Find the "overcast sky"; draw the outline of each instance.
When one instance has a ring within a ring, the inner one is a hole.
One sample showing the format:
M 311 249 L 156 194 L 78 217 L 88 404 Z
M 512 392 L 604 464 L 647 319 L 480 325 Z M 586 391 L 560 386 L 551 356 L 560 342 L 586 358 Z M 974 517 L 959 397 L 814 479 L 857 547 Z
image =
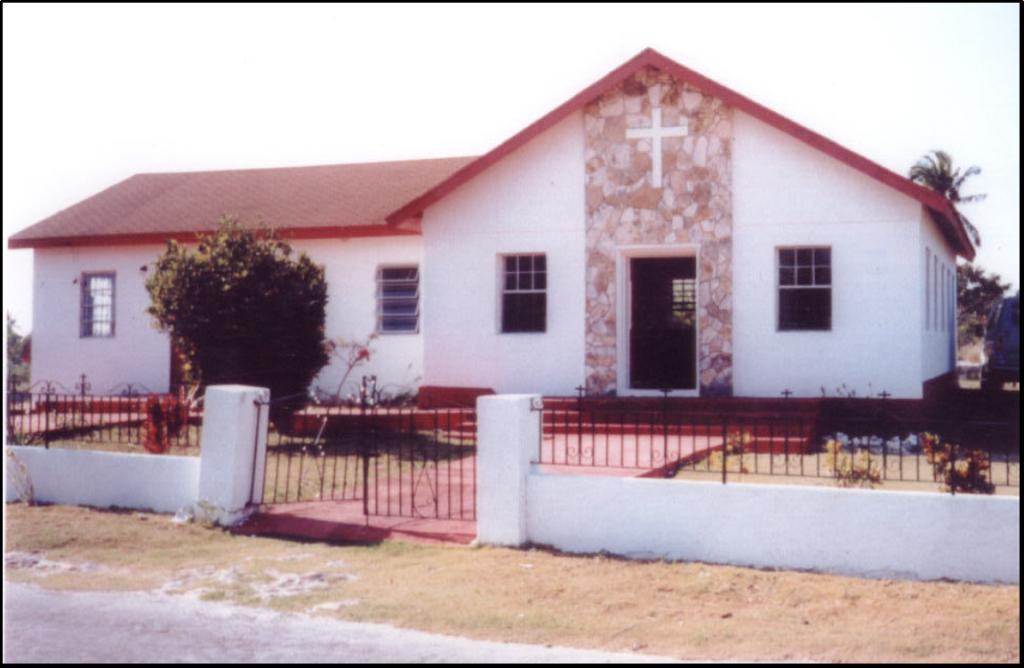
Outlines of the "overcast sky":
M 31 321 L 31 251 L 7 251 L 5 237 L 134 173 L 337 163 L 478 154 L 487 151 L 648 46 L 901 174 L 929 149 L 946 149 L 959 164 L 983 167 L 966 192 L 988 192 L 988 200 L 963 209 L 983 234 L 977 262 L 1019 285 L 1020 6 L 881 5 L 868 7 L 571 5 L 551 7 L 380 6 L 4 6 L 3 11 L 3 155 L 4 303 L 26 332 Z

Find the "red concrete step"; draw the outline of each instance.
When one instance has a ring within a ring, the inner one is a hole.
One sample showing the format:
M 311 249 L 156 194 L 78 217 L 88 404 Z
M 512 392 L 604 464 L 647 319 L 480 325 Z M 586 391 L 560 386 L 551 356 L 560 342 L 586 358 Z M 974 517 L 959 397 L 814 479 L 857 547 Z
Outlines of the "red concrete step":
M 665 433 L 672 435 L 720 436 L 725 431 L 731 434 L 741 432 L 759 436 L 808 436 L 814 433 L 815 422 L 811 420 L 762 419 L 724 420 L 696 419 L 680 421 L 670 421 L 667 425 L 660 420 L 632 419 L 626 415 L 621 420 L 609 421 L 592 421 L 588 419 L 560 419 L 544 420 L 544 430 L 545 434 L 572 434 L 581 433 L 599 437 L 606 435 L 661 435 Z
M 745 454 L 798 455 L 816 452 L 815 441 L 811 435 L 795 435 L 785 439 L 781 437 L 759 437 L 741 446 L 732 445 L 730 454 L 734 455 Z M 591 449 L 606 450 L 613 452 L 624 448 L 632 452 L 636 449 L 634 445 L 636 439 L 631 434 L 619 435 L 608 435 L 607 443 L 602 434 L 593 438 Z M 699 456 L 722 450 L 722 437 L 712 435 L 712 443 L 706 446 L 703 442 L 703 434 L 698 434 L 693 441 Z M 546 434 L 545 441 L 549 450 L 552 446 L 560 452 L 575 447 L 577 443 L 570 434 L 564 441 L 561 435 L 553 436 Z M 641 451 L 658 450 L 662 441 L 657 433 L 652 438 L 647 434 L 640 434 Z M 669 447 L 675 447 L 674 437 L 669 435 Z
M 417 407 L 421 409 L 447 408 L 451 407 L 464 408 L 471 408 L 475 406 L 476 399 L 480 396 L 492 395 L 496 392 L 489 388 L 453 387 L 424 385 L 420 387 L 417 396 Z
M 674 398 L 664 399 L 660 397 L 628 397 L 630 398 L 583 399 L 583 411 L 606 412 L 661 412 L 666 409 L 671 413 L 738 416 L 752 414 L 816 414 L 821 411 L 822 400 L 802 398 L 798 399 L 768 398 Z M 572 397 L 544 397 L 544 406 L 546 410 L 561 411 L 567 410 L 574 411 L 580 408 L 579 399 Z
M 323 434 L 329 436 L 337 436 L 368 429 L 375 429 L 383 431 L 436 431 L 440 433 L 448 433 L 467 428 L 468 423 L 475 433 L 475 424 L 471 422 L 474 415 L 471 411 L 463 410 L 422 411 L 418 410 L 398 411 L 362 412 L 358 409 L 343 408 L 317 409 L 294 414 L 291 420 L 290 431 L 291 435 L 317 435 L 323 425 Z
M 542 421 L 546 424 L 576 424 L 581 421 L 591 423 L 661 424 L 666 421 L 670 424 L 696 423 L 703 424 L 721 424 L 727 422 L 730 427 L 734 425 L 753 424 L 813 423 L 819 419 L 818 414 L 806 412 L 780 412 L 765 410 L 728 413 L 675 411 L 664 413 L 657 411 L 624 410 L 620 411 L 598 411 L 566 409 L 567 410 L 545 410 Z

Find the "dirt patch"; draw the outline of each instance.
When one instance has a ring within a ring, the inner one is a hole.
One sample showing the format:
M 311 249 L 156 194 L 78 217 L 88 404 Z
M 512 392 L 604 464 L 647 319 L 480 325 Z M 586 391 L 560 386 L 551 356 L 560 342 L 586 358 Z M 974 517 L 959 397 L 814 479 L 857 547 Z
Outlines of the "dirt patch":
M 77 562 L 57 561 L 46 558 L 43 554 L 31 552 L 22 552 L 14 551 L 5 553 L 4 558 L 4 565 L 5 569 L 30 572 L 33 576 L 45 577 L 55 575 L 79 573 L 97 573 L 110 570 L 102 565 L 86 562 Z
M 165 594 L 184 594 L 198 598 L 224 600 L 231 591 L 243 598 L 254 599 L 262 603 L 268 603 L 276 599 L 284 599 L 320 593 L 339 583 L 354 581 L 355 577 L 349 574 L 335 571 L 316 571 L 304 573 L 283 572 L 273 569 L 247 570 L 237 567 L 221 568 L 206 567 L 183 570 L 157 590 Z M 297 560 L 285 556 L 282 561 Z

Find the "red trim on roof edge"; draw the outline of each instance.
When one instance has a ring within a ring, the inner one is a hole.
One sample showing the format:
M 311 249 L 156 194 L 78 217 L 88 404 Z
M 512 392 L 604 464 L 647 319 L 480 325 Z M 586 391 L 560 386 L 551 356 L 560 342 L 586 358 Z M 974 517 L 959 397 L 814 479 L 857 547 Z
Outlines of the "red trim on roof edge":
M 932 212 L 953 244 L 966 259 L 973 260 L 975 251 L 952 205 L 941 195 L 913 182 L 811 130 L 696 72 L 681 65 L 652 49 L 648 48 L 543 117 L 487 153 L 481 156 L 386 217 L 388 224 L 395 225 L 410 217 L 421 216 L 424 209 L 442 198 L 518 148 L 616 85 L 641 68 L 651 66 L 667 73 L 778 129 L 890 187 L 920 202 Z
M 79 236 L 67 236 L 31 239 L 8 239 L 8 249 L 20 249 L 116 245 L 140 245 L 162 243 L 172 240 L 183 242 L 195 242 L 198 234 L 211 234 L 214 230 L 172 233 L 149 233 Z M 394 236 L 416 236 L 420 234 L 418 230 L 404 229 L 381 225 L 358 226 L 317 227 L 281 229 L 277 231 L 280 238 L 302 240 L 308 239 L 355 238 Z

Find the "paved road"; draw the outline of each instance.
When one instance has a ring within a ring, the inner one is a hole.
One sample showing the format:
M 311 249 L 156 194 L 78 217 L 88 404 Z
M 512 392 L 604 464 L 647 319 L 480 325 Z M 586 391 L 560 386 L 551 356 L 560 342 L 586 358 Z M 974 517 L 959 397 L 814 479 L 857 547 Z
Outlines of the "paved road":
M 382 625 L 354 623 L 240 607 L 147 593 L 53 592 L 22 584 L 4 583 L 4 662 L 397 662 L 628 662 L 649 661 L 650 657 L 477 641 L 405 630 Z

